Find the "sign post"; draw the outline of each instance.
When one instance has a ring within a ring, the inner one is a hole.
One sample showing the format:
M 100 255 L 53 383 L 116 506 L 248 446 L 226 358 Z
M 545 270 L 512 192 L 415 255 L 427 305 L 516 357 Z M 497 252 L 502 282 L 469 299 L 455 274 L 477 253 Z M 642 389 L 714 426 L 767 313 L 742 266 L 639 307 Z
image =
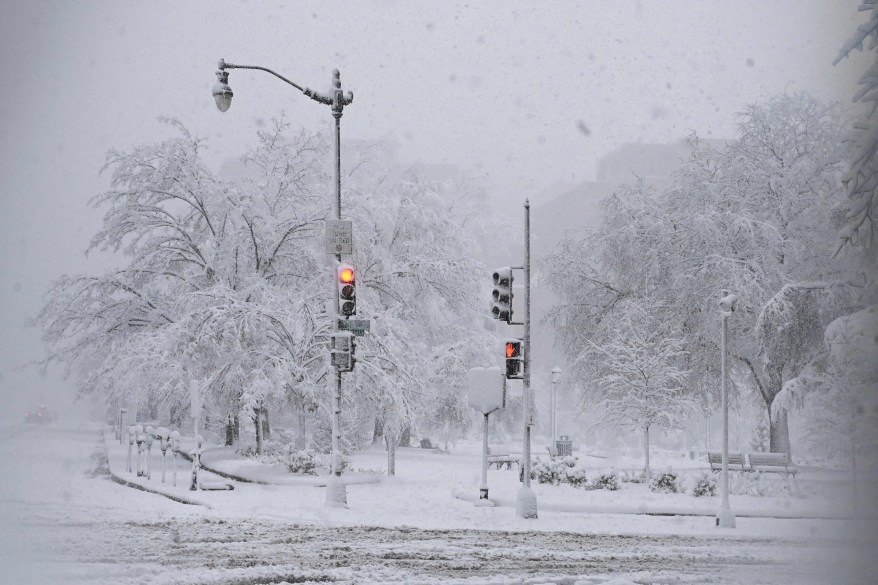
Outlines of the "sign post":
M 478 367 L 469 370 L 468 378 L 469 384 L 469 405 L 483 414 L 483 432 L 481 480 L 479 498 L 475 503 L 476 506 L 491 506 L 495 505 L 488 498 L 487 470 L 488 466 L 488 451 L 489 415 L 497 410 L 505 407 L 505 376 L 499 367 L 484 368 Z

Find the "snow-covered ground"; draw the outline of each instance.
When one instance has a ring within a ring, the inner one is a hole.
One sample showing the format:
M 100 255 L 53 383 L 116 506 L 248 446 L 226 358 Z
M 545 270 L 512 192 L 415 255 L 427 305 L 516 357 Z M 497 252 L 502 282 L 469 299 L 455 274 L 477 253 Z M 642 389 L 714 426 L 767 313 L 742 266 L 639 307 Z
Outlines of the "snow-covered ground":
M 689 494 L 654 495 L 641 485 L 626 485 L 619 492 L 584 491 L 565 486 L 534 485 L 541 508 L 538 520 L 519 520 L 513 507 L 478 508 L 453 494 L 476 495 L 478 482 L 478 456 L 474 444 L 461 443 L 447 455 L 419 449 L 400 449 L 396 477 L 348 486 L 349 510 L 324 507 L 324 490 L 308 480 L 277 485 L 234 482 L 234 491 L 188 492 L 188 465 L 181 462 L 177 488 L 161 483 L 158 450 L 154 449 L 151 481 L 125 473 L 126 448 L 118 444 L 99 427 L 53 425 L 0 428 L 0 583 L 213 583 L 236 584 L 320 582 L 365 583 L 670 583 L 874 583 L 873 522 L 840 520 L 739 517 L 737 529 L 716 529 L 712 516 L 661 516 L 613 513 L 644 508 L 710 512 L 718 503 L 718 498 L 695 498 Z M 804 515 L 815 509 L 831 514 L 839 510 L 821 498 L 760 498 L 739 495 L 731 500 L 734 511 L 770 514 L 771 510 Z M 501 503 L 512 504 L 518 487 L 516 470 L 490 472 L 491 495 Z M 109 481 L 109 469 L 119 476 L 205 505 L 188 505 Z M 352 469 L 381 469 L 386 465 L 384 452 L 375 448 L 352 457 Z M 208 453 L 207 461 L 234 472 L 254 473 L 253 464 L 237 462 L 222 450 Z M 264 482 L 272 475 L 262 469 Z

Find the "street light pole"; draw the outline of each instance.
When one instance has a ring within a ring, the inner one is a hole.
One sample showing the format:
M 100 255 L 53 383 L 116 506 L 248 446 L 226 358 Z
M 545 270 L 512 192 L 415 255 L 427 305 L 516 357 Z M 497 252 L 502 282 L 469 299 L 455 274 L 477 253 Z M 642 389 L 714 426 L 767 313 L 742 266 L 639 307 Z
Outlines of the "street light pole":
M 551 417 L 550 430 L 551 434 L 550 441 L 552 442 L 553 446 L 557 436 L 556 419 L 557 393 L 557 383 L 559 382 L 562 371 L 559 367 L 555 366 L 551 372 L 552 389 L 551 404 Z
M 524 518 L 538 518 L 537 496 L 530 486 L 531 432 L 533 412 L 532 395 L 530 385 L 531 344 L 530 327 L 530 216 L 530 210 L 529 199 L 524 203 L 525 213 L 525 260 L 524 264 L 525 286 L 525 309 L 522 369 L 523 375 L 524 425 L 522 464 L 523 484 L 517 495 L 517 516 Z
M 339 70 L 333 70 L 332 88 L 328 95 L 297 84 L 270 69 L 259 66 L 237 65 L 228 63 L 221 59 L 218 64 L 217 81 L 212 90 L 218 109 L 224 112 L 229 108 L 233 94 L 228 84 L 228 73 L 225 69 L 256 69 L 270 73 L 319 103 L 331 106 L 332 115 L 335 121 L 334 126 L 334 213 L 336 221 L 341 219 L 341 184 L 340 123 L 344 107 L 351 104 L 353 100 L 352 92 L 342 92 Z M 347 507 L 346 488 L 341 476 L 342 471 L 341 450 L 341 372 L 338 366 L 333 366 L 333 376 L 332 441 L 332 471 L 327 483 L 326 504 L 335 507 Z M 332 331 L 338 331 L 338 318 L 340 314 L 337 295 L 337 278 L 335 266 L 331 268 L 332 277 L 330 295 L 334 309 Z M 341 254 L 335 254 L 336 264 L 341 263 Z
M 120 408 L 119 421 L 119 438 L 120 444 L 122 444 L 123 434 L 122 430 L 123 420 L 123 415 L 127 412 L 127 408 Z
M 722 468 L 721 475 L 721 505 L 716 518 L 717 527 L 735 528 L 735 517 L 730 508 L 729 497 L 728 465 L 729 411 L 727 381 L 727 321 L 736 308 L 737 297 L 724 290 L 723 297 L 720 301 L 721 317 L 721 394 L 723 413 Z

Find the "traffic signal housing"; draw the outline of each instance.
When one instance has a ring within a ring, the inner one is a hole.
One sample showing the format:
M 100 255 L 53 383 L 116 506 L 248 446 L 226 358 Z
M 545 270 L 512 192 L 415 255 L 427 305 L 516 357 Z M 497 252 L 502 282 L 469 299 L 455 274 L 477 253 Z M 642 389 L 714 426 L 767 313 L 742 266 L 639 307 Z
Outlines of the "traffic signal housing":
M 339 314 L 345 317 L 349 317 L 356 314 L 356 274 L 353 268 L 346 264 L 342 264 L 337 267 L 338 283 L 338 300 Z
M 521 340 L 515 339 L 507 339 L 504 343 L 505 371 L 505 377 L 508 379 L 522 379 L 522 367 L 523 361 L 522 348 L 522 344 Z
M 505 321 L 507 323 L 511 323 L 513 314 L 512 307 L 513 291 L 512 293 L 513 275 L 513 270 L 509 267 L 503 267 L 495 270 L 493 274 L 492 308 L 491 310 L 493 318 Z
M 340 371 L 352 371 L 356 362 L 355 355 L 355 350 L 356 346 L 354 337 L 351 332 L 333 332 L 331 338 L 331 350 L 330 350 L 332 366 L 336 367 Z

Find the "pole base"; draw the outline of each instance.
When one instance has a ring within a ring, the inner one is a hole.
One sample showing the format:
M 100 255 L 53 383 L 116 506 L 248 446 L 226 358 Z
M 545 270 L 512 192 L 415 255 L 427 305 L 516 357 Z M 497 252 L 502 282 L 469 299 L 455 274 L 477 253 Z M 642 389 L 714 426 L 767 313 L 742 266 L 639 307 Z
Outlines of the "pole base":
M 716 526 L 723 528 L 736 528 L 736 521 L 734 513 L 728 508 L 720 508 L 717 513 L 716 520 Z
M 344 508 L 348 508 L 346 496 L 346 486 L 342 478 L 333 474 L 328 477 L 326 489 L 326 498 L 325 502 L 328 507 Z
M 537 498 L 535 492 L 529 487 L 524 485 L 518 490 L 517 497 L 517 503 L 516 508 L 517 516 L 521 518 L 532 519 L 538 518 L 538 513 Z
M 480 488 L 480 492 L 479 497 L 473 504 L 477 507 L 493 507 L 496 505 L 488 499 L 488 488 Z

